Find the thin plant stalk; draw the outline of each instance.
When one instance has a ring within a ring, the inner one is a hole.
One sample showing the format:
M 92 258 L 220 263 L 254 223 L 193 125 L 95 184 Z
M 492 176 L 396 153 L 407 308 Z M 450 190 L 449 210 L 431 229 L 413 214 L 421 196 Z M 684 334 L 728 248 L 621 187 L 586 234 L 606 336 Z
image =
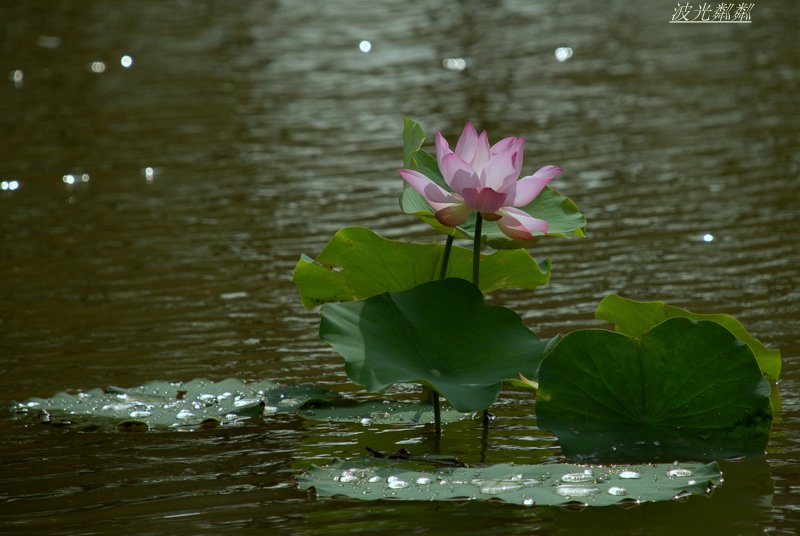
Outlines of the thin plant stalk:
M 441 427 L 441 415 L 440 400 L 439 393 L 433 390 L 433 401 L 434 417 L 435 437 L 434 441 L 435 451 L 438 453 L 440 449 Z
M 481 442 L 480 455 L 480 463 L 482 464 L 486 462 L 486 457 L 488 449 L 489 426 L 490 420 L 490 416 L 488 409 L 483 411 L 482 424 Z
M 433 406 L 435 429 L 435 446 L 438 453 L 441 434 L 441 410 L 439 393 L 427 387 L 423 387 L 422 399 L 431 402 Z M 439 279 L 444 279 L 446 276 L 451 252 L 454 240 L 454 235 L 448 235 L 446 242 L 439 275 Z
M 473 251 L 473 284 L 477 287 L 479 287 L 479 273 L 480 251 L 481 246 L 482 224 L 483 218 L 479 211 L 476 216 L 476 221 L 474 234 Z
M 481 214 L 479 211 L 476 216 L 476 221 L 474 234 L 473 251 L 473 284 L 477 287 L 479 287 L 480 253 L 482 233 L 482 223 L 483 219 Z M 488 425 L 489 415 L 488 410 L 484 410 L 483 415 L 483 420 L 485 425 L 484 432 L 488 434 Z
M 445 246 L 439 277 L 439 279 L 444 279 L 446 276 L 448 267 L 449 259 L 454 239 L 454 235 L 448 235 Z

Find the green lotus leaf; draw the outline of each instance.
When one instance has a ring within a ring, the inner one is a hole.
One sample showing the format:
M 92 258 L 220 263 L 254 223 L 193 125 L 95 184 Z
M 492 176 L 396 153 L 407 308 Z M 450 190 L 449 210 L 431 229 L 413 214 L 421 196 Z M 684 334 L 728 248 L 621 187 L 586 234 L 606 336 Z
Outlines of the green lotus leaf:
M 556 433 L 565 456 L 573 460 L 671 460 L 680 459 L 711 460 L 743 455 L 760 455 L 764 452 L 772 421 L 769 383 L 763 379 L 751 350 L 716 322 L 671 318 L 637 338 L 605 330 L 579 330 L 566 335 L 540 365 L 536 409 L 539 427 Z
M 299 489 L 314 489 L 318 497 L 344 497 L 357 500 L 379 500 L 384 499 L 414 501 L 489 500 L 524 506 L 581 503 L 591 506 L 606 506 L 678 499 L 693 495 L 708 495 L 712 489 L 721 484 L 721 474 L 716 463 L 703 464 L 697 463 L 602 466 L 559 464 L 527 465 L 501 464 L 477 468 L 444 468 L 426 471 L 422 464 L 399 463 L 391 460 L 364 458 L 355 460 L 336 460 L 324 467 L 314 466 L 298 478 Z
M 480 291 L 469 282 L 454 277 L 424 284 L 403 292 L 386 293 L 361 301 L 324 305 L 321 310 L 320 338 L 330 344 L 346 360 L 346 369 L 349 379 L 373 392 L 382 392 L 391 385 L 400 382 L 421 383 L 446 397 L 455 409 L 463 413 L 487 409 L 498 395 L 503 380 L 517 377 L 521 373 L 530 378 L 535 378 L 539 363 L 543 358 L 547 343 L 538 339 L 522 322 L 519 316 L 510 309 L 486 305 Z
M 59 393 L 49 398 L 32 398 L 20 403 L 14 403 L 11 409 L 13 413 L 38 417 L 43 422 L 62 425 L 117 425 L 120 430 L 128 431 L 154 429 L 195 429 L 238 424 L 270 414 L 295 411 L 310 401 L 326 400 L 339 396 L 325 389 L 308 385 L 282 386 L 270 381 L 247 383 L 234 379 L 214 382 L 203 379 L 196 379 L 185 383 L 151 382 L 142 386 L 128 389 L 116 387 L 92 390 L 75 394 Z
M 615 294 L 610 294 L 603 299 L 598 306 L 596 318 L 615 324 L 615 331 L 634 337 L 641 335 L 668 318 L 682 317 L 697 320 L 707 320 L 715 322 L 726 328 L 739 340 L 751 349 L 765 378 L 771 381 L 778 381 L 781 368 L 781 355 L 779 350 L 768 348 L 750 334 L 742 324 L 733 316 L 725 314 L 698 314 L 658 301 L 641 302 L 625 298 Z
M 404 166 L 408 167 L 413 165 L 413 154 L 420 149 L 425 139 L 425 135 L 423 130 L 419 124 L 408 118 L 404 118 L 403 142 Z
M 366 426 L 375 425 L 408 424 L 434 424 L 434 413 L 432 405 L 424 402 L 405 402 L 382 400 L 377 401 L 357 402 L 345 400 L 334 400 L 315 404 L 299 411 L 299 415 L 307 419 L 334 422 L 351 422 L 360 423 Z M 450 423 L 470 418 L 474 414 L 459 412 L 447 406 L 443 405 L 441 409 L 441 423 Z
M 415 244 L 386 239 L 363 227 L 351 227 L 338 230 L 315 261 L 306 256 L 301 257 L 295 269 L 293 278 L 304 306 L 312 307 L 323 303 L 364 299 L 386 292 L 400 292 L 438 278 L 445 248 L 444 244 Z M 538 262 L 525 250 L 499 251 L 480 257 L 481 272 L 480 287 L 486 293 L 507 288 L 533 289 L 548 284 L 550 276 L 550 258 Z M 451 250 L 447 275 L 468 280 L 472 278 L 472 250 L 455 246 Z
M 585 236 L 586 219 L 573 201 L 548 186 L 530 204 L 519 208 L 537 218 L 545 220 L 550 224 L 547 236 L 557 236 L 567 238 Z M 404 119 L 404 164 L 406 168 L 418 171 L 445 189 L 449 190 L 438 168 L 438 164 L 434 156 L 421 149 L 424 138 L 424 133 L 420 125 L 412 120 Z M 405 213 L 415 215 L 439 232 L 459 238 L 473 239 L 477 215 L 474 214 L 460 227 L 450 227 L 442 225 L 436 218 L 434 209 L 416 191 L 403 181 L 403 189 L 400 199 L 400 206 Z M 496 249 L 516 249 L 530 247 L 536 244 L 539 238 L 528 241 L 514 241 L 501 232 L 496 222 L 484 221 L 482 228 L 482 242 Z

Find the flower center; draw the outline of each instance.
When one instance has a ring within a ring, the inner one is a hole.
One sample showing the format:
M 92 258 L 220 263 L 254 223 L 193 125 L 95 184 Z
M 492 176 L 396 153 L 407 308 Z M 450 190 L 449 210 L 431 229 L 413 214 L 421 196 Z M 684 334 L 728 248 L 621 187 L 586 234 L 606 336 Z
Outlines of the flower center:
M 498 192 L 490 187 L 481 187 L 477 188 L 464 188 L 461 193 L 467 205 L 474 210 L 483 213 L 493 213 L 500 209 L 505 203 L 507 196 L 505 193 Z

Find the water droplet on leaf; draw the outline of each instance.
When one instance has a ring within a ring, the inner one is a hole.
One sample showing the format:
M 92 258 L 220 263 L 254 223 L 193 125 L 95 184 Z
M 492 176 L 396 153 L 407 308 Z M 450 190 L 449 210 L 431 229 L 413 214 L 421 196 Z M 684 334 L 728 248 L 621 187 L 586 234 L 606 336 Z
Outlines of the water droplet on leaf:
M 398 479 L 387 482 L 390 489 L 402 489 L 408 486 L 408 483 L 402 480 Z
M 674 496 L 673 495 L 673 499 L 677 501 L 682 502 L 686 501 L 693 494 L 687 490 L 683 490 Z
M 563 482 L 575 483 L 591 481 L 593 476 L 594 475 L 583 472 L 581 473 L 569 473 L 562 476 L 560 480 Z
M 555 493 L 560 496 L 567 497 L 585 497 L 594 495 L 600 493 L 600 489 L 596 487 L 590 486 L 564 485 L 560 485 L 555 488 Z
M 182 409 L 176 416 L 176 418 L 181 419 L 188 419 L 194 417 L 194 414 L 190 411 L 186 409 Z
M 492 480 L 483 480 L 477 479 L 472 481 L 473 484 L 479 486 L 481 493 L 493 495 L 510 491 L 521 489 L 524 487 L 523 483 L 510 481 Z
M 688 469 L 682 468 L 675 468 L 677 469 L 672 469 L 667 472 L 668 477 L 688 477 L 693 475 L 692 471 Z

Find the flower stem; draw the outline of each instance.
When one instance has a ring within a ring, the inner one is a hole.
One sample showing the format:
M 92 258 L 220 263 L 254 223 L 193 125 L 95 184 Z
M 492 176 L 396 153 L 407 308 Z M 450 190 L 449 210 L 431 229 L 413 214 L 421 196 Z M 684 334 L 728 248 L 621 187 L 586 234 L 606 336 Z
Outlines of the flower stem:
M 441 419 L 440 398 L 438 392 L 433 391 L 433 404 L 434 414 L 435 436 L 435 440 L 436 450 L 438 454 L 440 440 L 441 436 Z
M 479 287 L 479 271 L 480 253 L 482 229 L 482 224 L 483 218 L 479 211 L 476 216 L 475 230 L 474 232 L 473 255 L 473 284 L 477 287 Z
M 443 279 L 446 277 L 450 254 L 451 252 L 454 239 L 454 235 L 448 235 L 445 246 L 439 277 L 439 279 Z
M 476 216 L 476 221 L 474 234 L 473 253 L 473 284 L 477 287 L 479 287 L 480 250 L 481 246 L 482 230 L 482 223 L 483 219 L 481 214 L 479 211 Z M 483 414 L 484 434 L 488 438 L 488 429 L 489 415 L 488 410 L 484 410 Z

